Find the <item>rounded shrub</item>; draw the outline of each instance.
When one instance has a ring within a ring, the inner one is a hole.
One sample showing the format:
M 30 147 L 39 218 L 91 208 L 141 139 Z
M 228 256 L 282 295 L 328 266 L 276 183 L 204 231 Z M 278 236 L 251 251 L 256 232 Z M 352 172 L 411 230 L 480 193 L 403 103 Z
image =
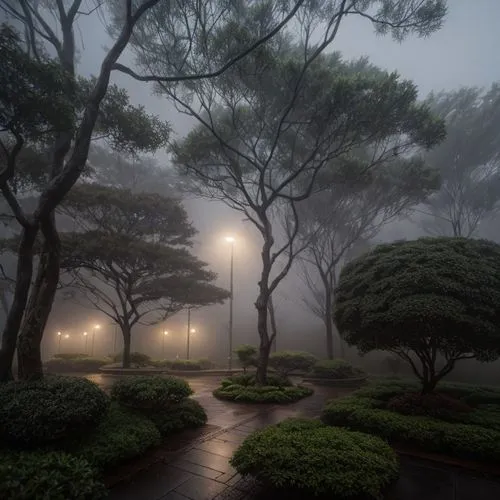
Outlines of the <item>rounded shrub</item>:
M 312 389 L 302 386 L 264 386 L 250 385 L 246 386 L 235 384 L 222 386 L 213 391 L 213 395 L 219 399 L 245 403 L 274 403 L 283 404 L 292 403 L 310 395 L 314 392 Z
M 165 409 L 151 416 L 150 417 L 158 429 L 162 436 L 164 436 L 189 428 L 196 428 L 205 425 L 207 420 L 207 415 L 203 407 L 195 400 L 188 398 Z
M 389 400 L 386 407 L 389 410 L 397 412 L 405 415 L 428 416 L 448 421 L 464 421 L 464 414 L 470 413 L 473 409 L 467 403 L 443 394 L 436 393 L 424 394 L 416 392 L 408 392 L 394 397 Z
M 269 366 L 277 371 L 281 375 L 286 377 L 293 372 L 296 371 L 308 372 L 318 359 L 315 356 L 307 352 L 297 351 L 284 351 L 280 352 L 272 353 L 269 358 Z
M 362 433 L 324 426 L 318 421 L 302 421 L 292 420 L 257 431 L 246 438 L 231 460 L 231 464 L 240 474 L 253 476 L 269 489 L 275 490 L 276 496 L 285 494 L 300 498 L 320 497 L 331 498 L 369 497 L 380 498 L 384 489 L 397 478 L 399 469 L 397 455 L 382 439 Z
M 132 376 L 118 380 L 113 386 L 111 390 L 111 396 L 121 404 L 126 407 L 137 409 L 148 414 L 152 414 L 169 407 L 172 404 L 178 403 L 193 393 L 188 383 L 180 378 L 169 376 Z
M 313 376 L 318 378 L 339 379 L 359 378 L 366 376 L 365 372 L 342 359 L 335 359 L 333 360 L 321 360 L 315 363 L 312 370 Z
M 4 500 L 98 500 L 107 496 L 105 486 L 99 481 L 95 469 L 84 459 L 61 452 L 6 452 L 0 454 L 0 497 Z
M 237 374 L 227 378 L 222 381 L 221 383 L 222 387 L 237 384 L 235 385 L 250 386 L 255 386 L 257 382 L 255 374 L 243 373 L 245 374 Z M 268 374 L 267 379 L 267 386 L 285 387 L 292 386 L 292 382 L 286 377 L 280 376 L 281 375 Z
M 145 354 L 137 352 L 130 352 L 130 361 L 131 365 L 134 365 L 138 367 L 143 367 L 151 365 L 151 357 Z M 123 361 L 123 353 L 120 353 L 113 356 L 113 360 L 116 364 Z
M 0 385 L 0 440 L 17 447 L 33 447 L 60 440 L 85 432 L 97 425 L 105 415 L 109 405 L 109 398 L 95 383 L 83 378 L 55 376 L 48 376 L 43 380 L 31 382 L 11 382 Z

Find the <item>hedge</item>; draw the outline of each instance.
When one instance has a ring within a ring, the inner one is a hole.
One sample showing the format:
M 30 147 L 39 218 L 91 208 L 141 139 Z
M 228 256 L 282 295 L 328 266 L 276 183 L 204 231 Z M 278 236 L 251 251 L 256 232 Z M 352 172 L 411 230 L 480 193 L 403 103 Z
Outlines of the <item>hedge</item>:
M 354 366 L 348 362 L 342 359 L 336 359 L 332 360 L 321 360 L 315 363 L 315 364 L 312 368 L 312 377 L 331 379 L 340 379 L 359 378 L 367 375 L 363 370 L 362 370 Z
M 445 394 L 461 394 L 464 401 L 474 399 L 477 406 L 471 412 L 457 413 L 454 419 L 459 421 L 451 422 L 428 416 L 405 415 L 385 409 L 390 399 L 412 389 L 416 385 L 402 383 L 382 384 L 361 389 L 351 396 L 331 401 L 326 405 L 321 418 L 327 424 L 370 433 L 396 444 L 406 444 L 425 451 L 448 454 L 458 458 L 497 463 L 500 459 L 500 407 L 489 402 L 500 392 L 484 388 L 461 387 L 454 384 L 444 384 L 438 389 Z
M 379 438 L 365 434 L 325 426 L 316 420 L 291 419 L 255 432 L 246 438 L 231 460 L 231 464 L 240 474 L 253 476 L 278 497 L 286 495 L 301 498 L 310 498 L 320 496 L 324 498 L 340 498 L 363 497 L 380 498 L 384 489 L 397 478 L 399 466 L 397 456 L 389 446 Z
M 236 384 L 228 384 L 225 381 L 220 387 L 213 391 L 213 395 L 219 399 L 245 403 L 277 403 L 281 404 L 292 403 L 311 395 L 314 391 L 308 387 L 300 386 L 247 386 Z
M 207 415 L 203 407 L 195 400 L 186 399 L 178 403 L 174 404 L 160 412 L 149 416 L 158 429 L 162 436 L 167 436 L 173 433 L 189 428 L 196 428 L 205 425 L 207 420 Z
M 73 372 L 80 372 L 85 373 L 98 371 L 99 368 L 112 362 L 110 358 L 83 357 L 76 357 L 74 358 L 56 358 L 48 360 L 44 365 L 45 371 L 50 372 L 68 373 Z

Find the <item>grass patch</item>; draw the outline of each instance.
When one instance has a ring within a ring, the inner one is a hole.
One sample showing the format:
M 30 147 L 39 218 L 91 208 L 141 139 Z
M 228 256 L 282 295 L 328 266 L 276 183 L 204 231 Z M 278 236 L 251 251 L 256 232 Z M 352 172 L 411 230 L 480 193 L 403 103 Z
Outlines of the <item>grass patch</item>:
M 381 383 L 363 388 L 347 397 L 330 401 L 323 410 L 322 419 L 325 423 L 365 432 L 381 437 L 393 443 L 406 444 L 424 451 L 443 453 L 457 458 L 477 460 L 484 462 L 498 462 L 500 458 L 500 417 L 500 389 L 454 384 L 441 384 L 436 392 L 441 395 L 454 398 L 461 404 L 470 406 L 470 411 L 446 411 L 442 414 L 433 406 L 429 415 L 404 414 L 394 411 L 394 401 L 401 396 L 418 390 L 418 384 L 396 381 L 389 383 Z

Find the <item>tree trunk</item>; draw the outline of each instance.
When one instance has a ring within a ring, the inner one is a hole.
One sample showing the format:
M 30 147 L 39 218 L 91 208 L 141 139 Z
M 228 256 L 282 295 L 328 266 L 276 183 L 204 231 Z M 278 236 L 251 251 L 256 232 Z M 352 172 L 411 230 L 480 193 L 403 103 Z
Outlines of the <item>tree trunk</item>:
M 122 326 L 122 330 L 124 342 L 123 352 L 122 365 L 123 368 L 130 368 L 131 362 L 130 356 L 131 352 L 131 328 L 127 325 Z
M 272 346 L 274 352 L 276 352 L 277 348 L 277 325 L 276 321 L 274 305 L 272 295 L 269 298 L 268 307 L 270 323 L 271 327 L 271 331 L 273 339 Z
M 432 393 L 435 389 L 439 380 L 439 378 L 435 376 L 430 376 L 432 377 L 426 377 L 428 378 L 422 380 L 422 389 L 421 393 L 423 394 L 427 394 Z
M 325 290 L 325 318 L 324 316 L 326 339 L 327 356 L 330 360 L 334 359 L 334 350 L 333 341 L 334 343 L 333 334 L 333 321 L 331 305 L 332 298 L 331 297 L 331 291 L 327 287 Z
M 60 240 L 56 229 L 54 215 L 53 213 L 43 222 L 40 227 L 44 237 L 44 243 L 38 269 L 36 280 L 31 292 L 30 297 L 19 337 L 18 352 L 19 378 L 26 380 L 36 380 L 43 377 L 41 350 L 41 343 L 48 318 L 51 311 L 59 280 L 60 262 Z
M 13 300 L 7 317 L 5 326 L 2 337 L 2 341 L 0 351 L 0 382 L 12 379 L 12 365 L 15 353 L 18 333 L 21 325 L 29 293 L 33 272 L 33 249 L 36 237 L 37 231 L 36 227 L 23 228 L 18 254 L 16 277 L 16 282 Z

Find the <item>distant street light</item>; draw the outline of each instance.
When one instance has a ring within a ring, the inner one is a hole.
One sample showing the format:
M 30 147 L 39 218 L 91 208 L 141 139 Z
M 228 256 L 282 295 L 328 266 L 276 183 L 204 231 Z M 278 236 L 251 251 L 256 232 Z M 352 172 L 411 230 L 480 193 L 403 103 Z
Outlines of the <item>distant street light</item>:
M 230 236 L 229 236 L 224 239 L 230 244 L 231 251 L 230 254 L 230 297 L 229 320 L 229 358 L 228 356 L 229 371 L 233 370 L 232 369 L 233 337 L 233 297 L 234 293 L 233 280 L 234 258 L 234 248 L 235 238 Z
M 191 328 L 191 308 L 188 308 L 188 312 L 187 333 L 187 353 L 186 359 L 189 360 L 190 358 L 190 335 L 196 333 L 196 329 L 195 328 Z
M 60 353 L 61 348 L 61 344 L 62 332 L 58 331 L 57 333 L 58 337 L 58 353 Z
M 88 352 L 88 334 L 87 332 L 83 332 L 84 340 L 84 351 L 86 355 Z
M 166 335 L 167 337 L 169 333 L 166 329 L 163 333 L 162 340 L 162 351 L 163 359 L 165 359 L 165 341 Z
M 94 354 L 95 336 L 96 329 L 97 330 L 101 328 L 100 325 L 96 324 L 93 328 L 92 340 L 91 347 L 91 355 L 93 358 Z

